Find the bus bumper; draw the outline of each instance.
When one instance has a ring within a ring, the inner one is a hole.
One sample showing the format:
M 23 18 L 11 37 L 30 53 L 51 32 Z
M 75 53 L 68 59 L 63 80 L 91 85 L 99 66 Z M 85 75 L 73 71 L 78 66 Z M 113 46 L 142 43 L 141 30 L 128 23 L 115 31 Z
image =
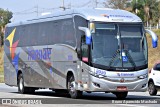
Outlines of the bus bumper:
M 90 75 L 90 82 L 88 83 L 88 87 L 87 91 L 100 92 L 109 92 L 126 91 L 135 92 L 133 91 L 139 92 L 143 92 L 147 91 L 148 83 L 147 81 L 149 80 L 147 78 L 143 79 L 138 79 L 137 81 L 127 82 L 123 81 L 125 82 L 115 82 L 107 80 L 104 78 L 100 78 Z M 126 87 L 126 90 L 120 90 L 116 87 Z M 120 80 L 119 78 L 118 80 Z

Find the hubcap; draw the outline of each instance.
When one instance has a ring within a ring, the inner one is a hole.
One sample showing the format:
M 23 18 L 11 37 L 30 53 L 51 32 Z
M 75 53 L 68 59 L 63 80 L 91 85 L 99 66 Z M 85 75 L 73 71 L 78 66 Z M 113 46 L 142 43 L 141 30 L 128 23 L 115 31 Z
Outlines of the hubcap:
M 149 87 L 149 93 L 152 93 L 153 92 L 153 88 L 154 88 L 153 84 L 150 84 Z
M 19 84 L 20 91 L 21 90 L 23 90 L 23 81 L 21 77 Z
M 75 82 L 73 82 L 75 81 L 71 82 L 69 88 L 71 93 L 74 93 L 75 91 Z

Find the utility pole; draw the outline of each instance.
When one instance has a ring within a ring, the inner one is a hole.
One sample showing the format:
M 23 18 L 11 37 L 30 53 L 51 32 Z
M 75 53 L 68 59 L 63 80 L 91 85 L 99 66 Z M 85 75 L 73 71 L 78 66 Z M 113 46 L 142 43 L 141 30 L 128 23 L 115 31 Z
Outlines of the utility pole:
M 35 11 L 37 15 L 38 18 L 39 10 L 38 6 L 39 5 L 35 6 L 36 11 Z
M 64 0 L 62 0 L 62 5 L 63 6 L 59 7 L 63 9 L 64 12 L 66 8 L 65 8 L 64 4 Z
M 98 5 L 98 1 L 96 0 L 95 1 L 96 9 Z

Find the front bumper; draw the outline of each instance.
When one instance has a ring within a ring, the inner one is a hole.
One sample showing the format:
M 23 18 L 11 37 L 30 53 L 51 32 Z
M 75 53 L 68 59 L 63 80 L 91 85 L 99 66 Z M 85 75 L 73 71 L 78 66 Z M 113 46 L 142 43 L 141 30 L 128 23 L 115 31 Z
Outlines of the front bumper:
M 90 82 L 86 85 L 88 85 L 87 90 L 88 91 L 103 92 L 113 92 L 118 91 L 117 88 L 119 86 L 123 86 L 127 87 L 127 91 L 131 91 L 142 92 L 147 91 L 148 81 L 148 79 L 147 78 L 143 79 L 138 79 L 134 81 L 130 82 L 124 81 L 123 83 L 119 81 L 120 82 L 116 82 L 108 80 L 107 80 L 104 78 L 100 78 L 90 75 L 89 77 L 90 81 L 89 79 Z M 121 79 L 122 78 L 117 78 L 117 81 Z M 126 79 L 127 81 L 127 78 L 123 78 Z

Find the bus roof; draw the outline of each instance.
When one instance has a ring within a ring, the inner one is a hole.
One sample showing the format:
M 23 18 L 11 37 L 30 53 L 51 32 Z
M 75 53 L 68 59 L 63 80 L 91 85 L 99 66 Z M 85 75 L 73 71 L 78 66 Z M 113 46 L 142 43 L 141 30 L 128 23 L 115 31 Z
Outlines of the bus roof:
M 87 20 L 93 21 L 108 22 L 142 22 L 142 20 L 136 15 L 130 12 L 123 10 L 117 9 L 101 8 L 79 8 L 75 9 L 70 9 L 63 11 L 58 11 L 54 13 L 49 15 L 43 16 L 28 20 L 24 21 L 21 21 L 17 23 L 11 23 L 6 26 L 15 26 L 28 24 L 35 23 L 43 22 L 48 21 L 63 19 L 70 18 L 76 15 L 80 16 L 86 19 Z

